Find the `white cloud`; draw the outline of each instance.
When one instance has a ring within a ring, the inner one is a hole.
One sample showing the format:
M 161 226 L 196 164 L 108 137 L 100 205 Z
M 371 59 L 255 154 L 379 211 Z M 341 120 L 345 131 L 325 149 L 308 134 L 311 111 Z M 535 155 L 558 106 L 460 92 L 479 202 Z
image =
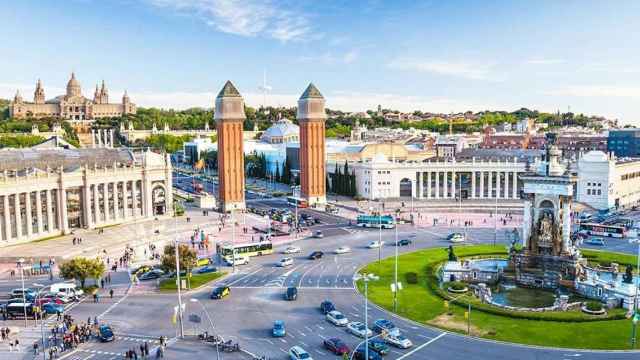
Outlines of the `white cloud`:
M 547 91 L 544 92 L 545 95 L 560 96 L 585 97 L 605 97 L 628 98 L 640 98 L 640 87 L 624 86 L 600 85 L 573 85 Z
M 266 0 L 144 0 L 157 7 L 171 9 L 183 14 L 196 16 L 200 18 L 207 24 L 222 32 L 248 37 L 263 36 L 279 40 L 283 42 L 309 39 L 312 30 L 306 15 L 286 8 L 274 1 Z
M 550 58 L 552 59 L 541 58 L 538 58 L 534 59 L 530 59 L 524 62 L 527 64 L 536 65 L 553 65 L 566 63 L 566 61 L 562 59 L 558 59 Z
M 397 58 L 388 63 L 388 68 L 410 71 L 416 71 L 463 78 L 475 80 L 503 81 L 504 76 L 493 72 L 494 68 L 494 64 L 486 64 L 466 62 L 456 62 L 436 60 L 409 58 Z
M 301 56 L 296 59 L 300 62 L 311 63 L 321 63 L 326 65 L 343 64 L 350 64 L 354 62 L 359 58 L 360 52 L 358 49 L 351 49 L 344 53 L 326 52 L 322 54 L 314 56 Z

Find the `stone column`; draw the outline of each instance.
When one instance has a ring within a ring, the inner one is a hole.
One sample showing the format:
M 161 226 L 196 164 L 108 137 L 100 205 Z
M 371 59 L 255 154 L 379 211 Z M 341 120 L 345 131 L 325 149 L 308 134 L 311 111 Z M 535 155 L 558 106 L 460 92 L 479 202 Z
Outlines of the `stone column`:
M 471 174 L 472 178 L 471 187 L 472 187 L 471 198 L 474 199 L 476 198 L 477 194 L 476 178 L 477 174 L 475 171 L 472 171 Z
M 109 194 L 108 183 L 104 183 L 102 184 L 103 188 L 103 201 L 104 221 L 105 223 L 109 221 L 110 218 L 109 213 Z
M 58 192 L 59 195 L 58 198 L 59 199 L 58 204 L 60 208 L 59 215 L 60 213 L 60 221 L 61 227 L 63 234 L 68 234 L 69 232 L 68 218 L 67 203 L 67 196 L 66 191 L 64 187 L 61 182 Z
M 165 195 L 166 203 L 166 214 L 173 214 L 174 208 L 173 197 L 173 193 L 172 170 L 171 159 L 168 153 L 165 160 L 166 167 L 165 165 L 165 177 L 168 181 L 165 183 L 167 191 Z
M 571 212 L 570 201 L 565 197 L 561 197 L 562 203 L 562 247 L 564 253 L 569 253 L 570 246 L 571 242 L 570 238 L 571 230 Z
M 16 230 L 16 238 L 21 240 L 22 236 L 22 227 L 21 210 L 20 193 L 16 193 L 14 197 L 14 210 L 15 216 Z
M 115 221 L 120 219 L 119 206 L 119 182 L 114 182 L 112 183 L 113 189 L 113 195 L 114 201 L 113 205 L 114 211 L 114 217 Z
M 439 171 L 435 171 L 435 183 L 434 188 L 435 186 L 435 198 L 438 199 L 439 197 L 439 181 L 440 175 Z
M 431 171 L 428 171 L 427 174 L 427 196 L 426 196 L 429 200 L 432 196 L 432 194 L 431 181 L 432 181 L 431 176 Z
M 54 222 L 52 210 L 52 200 L 51 189 L 47 189 L 46 192 L 46 196 L 47 216 L 48 232 L 52 234 Z
M 518 175 L 516 171 L 514 171 L 513 174 L 513 198 L 516 199 L 518 198 Z
M 30 239 L 33 233 L 33 223 L 32 210 L 31 195 L 31 191 L 25 193 L 25 208 L 26 212 L 27 234 L 27 239 Z
M 451 198 L 455 199 L 456 197 L 456 188 L 457 180 L 456 178 L 457 174 L 455 170 L 453 170 L 451 174 L 451 179 L 452 183 L 451 184 Z
M 110 139 L 109 140 L 110 142 L 109 147 L 112 148 L 114 147 L 114 136 L 113 129 L 109 129 L 109 135 Z
M 37 191 L 36 192 L 36 213 L 37 229 L 37 233 L 42 235 L 43 231 L 43 223 L 42 208 L 42 204 L 41 191 L 39 190 Z
M 130 217 L 129 208 L 128 189 L 128 181 L 123 181 L 123 206 L 124 218 L 125 220 L 129 218 Z
M 526 249 L 529 244 L 528 244 L 531 228 L 531 222 L 532 220 L 531 215 L 531 211 L 532 203 L 528 198 L 524 203 L 523 215 L 522 234 L 522 238 L 523 248 Z
M 485 196 L 485 186 L 484 181 L 485 173 L 484 171 L 480 171 L 480 177 L 479 194 L 479 198 L 484 198 Z
M 417 191 L 419 180 L 419 173 L 415 172 L 414 171 L 414 175 L 412 183 L 412 197 L 415 198 L 417 197 Z
M 93 205 L 93 211 L 95 215 L 94 220 L 94 224 L 98 224 L 101 223 L 100 213 L 99 204 L 99 189 L 98 184 L 94 184 L 93 187 L 93 200 L 94 198 Z
M 10 207 L 9 200 L 9 195 L 4 195 L 3 197 L 4 215 L 4 229 L 5 233 L 6 241 L 10 241 L 12 237 L 11 224 L 11 220 L 9 208 Z
M 138 189 L 137 185 L 138 181 L 134 180 L 133 182 L 132 180 L 132 205 L 133 215 L 135 219 L 139 216 L 138 205 Z
M 496 198 L 500 199 L 501 198 L 500 194 L 501 190 L 501 173 L 502 172 L 498 171 L 496 173 Z
M 488 174 L 488 183 L 487 187 L 488 191 L 488 198 L 493 198 L 493 171 L 489 171 Z
M 88 228 L 93 228 L 91 210 L 92 212 L 90 199 L 91 197 L 90 186 L 88 176 L 88 168 L 84 167 L 83 191 L 82 206 L 82 210 L 84 225 Z
M 94 148 L 96 147 L 95 130 L 93 129 L 91 129 L 92 143 L 92 147 Z

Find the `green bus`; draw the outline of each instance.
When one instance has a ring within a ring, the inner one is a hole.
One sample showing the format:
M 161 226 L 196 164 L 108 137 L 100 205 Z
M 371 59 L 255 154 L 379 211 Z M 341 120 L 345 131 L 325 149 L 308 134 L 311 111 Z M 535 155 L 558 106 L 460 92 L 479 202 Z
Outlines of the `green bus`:
M 263 241 L 259 242 L 238 244 L 233 245 L 231 244 L 216 244 L 216 251 L 218 256 L 232 258 L 235 250 L 235 256 L 244 256 L 248 257 L 265 255 L 273 253 L 273 244 L 269 241 Z
M 364 227 L 374 227 L 376 228 L 381 227 L 387 229 L 392 229 L 396 226 L 393 217 L 390 215 L 384 215 L 380 216 L 376 215 L 358 215 L 357 220 L 357 226 Z

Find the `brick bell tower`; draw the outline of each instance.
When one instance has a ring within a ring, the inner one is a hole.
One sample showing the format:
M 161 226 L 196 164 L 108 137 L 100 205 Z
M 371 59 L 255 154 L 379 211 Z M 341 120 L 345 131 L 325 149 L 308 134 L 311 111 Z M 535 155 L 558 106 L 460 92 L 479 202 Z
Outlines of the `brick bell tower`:
M 215 117 L 218 139 L 218 201 L 221 211 L 226 212 L 245 208 L 244 186 L 245 182 L 244 173 L 243 130 L 243 123 L 245 119 L 244 102 L 238 91 L 231 82 L 227 81 L 217 96 L 215 103 Z
M 301 196 L 308 201 L 309 205 L 322 204 L 326 204 L 326 182 L 325 159 L 325 122 L 326 118 L 325 109 L 325 99 L 316 87 L 311 82 L 298 101 L 297 117 L 300 129 L 300 150 L 299 155 L 301 186 Z

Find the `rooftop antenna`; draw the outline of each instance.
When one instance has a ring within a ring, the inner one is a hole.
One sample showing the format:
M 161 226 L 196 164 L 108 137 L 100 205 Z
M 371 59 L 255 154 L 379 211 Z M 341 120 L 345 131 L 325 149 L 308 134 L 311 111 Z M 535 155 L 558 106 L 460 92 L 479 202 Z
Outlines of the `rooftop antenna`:
M 263 81 L 262 85 L 259 86 L 259 90 L 262 92 L 263 96 L 263 109 L 267 110 L 266 109 L 266 99 L 267 93 L 271 91 L 272 89 L 271 85 L 267 85 L 267 81 L 266 77 L 267 77 L 266 73 L 266 69 L 264 69 L 263 72 Z

